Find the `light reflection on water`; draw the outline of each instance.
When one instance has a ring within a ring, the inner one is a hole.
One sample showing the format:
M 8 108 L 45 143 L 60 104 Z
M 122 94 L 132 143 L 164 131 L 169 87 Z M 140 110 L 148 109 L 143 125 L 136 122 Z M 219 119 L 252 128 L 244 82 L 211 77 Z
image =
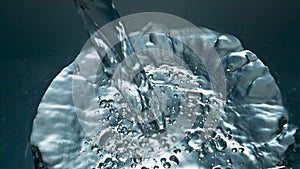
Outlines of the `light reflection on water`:
M 58 169 L 60 165 L 65 166 L 72 166 L 79 163 L 85 166 L 96 166 L 104 168 L 138 167 L 147 166 L 169 168 L 169 167 L 188 168 L 201 168 L 199 166 L 216 168 L 220 167 L 245 168 L 250 168 L 271 167 L 277 165 L 283 166 L 284 153 L 290 144 L 294 142 L 293 134 L 295 133 L 295 129 L 291 128 L 287 123 L 287 112 L 283 106 L 280 92 L 273 78 L 269 73 L 268 69 L 264 65 L 252 52 L 237 47 L 232 49 L 237 44 L 236 39 L 228 35 L 223 37 L 218 33 L 209 30 L 203 29 L 213 37 L 216 49 L 222 58 L 226 72 L 228 91 L 227 101 L 224 113 L 218 127 L 211 140 L 203 143 L 195 130 L 187 134 L 186 139 L 177 147 L 171 148 L 161 157 L 157 157 L 150 159 L 127 159 L 108 152 L 97 146 L 90 140 L 85 137 L 78 124 L 74 126 L 74 130 L 71 130 L 70 135 L 64 136 L 65 124 L 73 124 L 76 117 L 65 111 L 72 111 L 72 99 L 66 96 L 62 99 L 63 103 L 66 107 L 59 108 L 60 102 L 52 102 L 54 97 L 58 92 L 67 95 L 71 92 L 65 83 L 69 84 L 72 78 L 68 76 L 73 74 L 73 64 L 66 68 L 53 82 L 40 105 L 38 115 L 35 121 L 31 140 L 33 145 L 37 145 L 40 150 L 44 155 L 44 161 L 49 165 L 54 164 Z M 75 143 L 65 143 L 71 146 L 68 152 L 58 150 L 62 144 L 56 140 L 70 141 Z M 158 75 L 163 77 L 165 73 L 159 66 L 156 71 L 154 68 L 149 68 L 148 72 L 154 71 Z M 52 132 L 45 132 L 50 126 L 43 123 L 47 119 L 55 124 Z M 74 154 L 74 157 L 62 158 L 62 160 L 54 156 L 66 153 Z M 139 39 L 132 39 L 133 46 L 139 46 L 144 45 Z M 141 134 L 148 134 L 143 132 L 142 127 L 132 126 L 133 130 L 141 130 Z M 49 116 L 48 112 L 53 110 L 61 113 Z M 107 118 L 109 122 L 116 119 L 110 117 L 111 113 Z M 84 136 L 71 136 L 75 133 L 79 133 Z M 74 159 L 76 155 L 81 157 L 79 161 Z M 98 87 L 107 90 L 104 84 Z M 152 134 L 160 132 L 154 128 Z M 177 105 L 171 105 L 170 107 L 176 109 Z M 79 153 L 70 151 L 80 149 Z M 45 147 L 50 145 L 54 146 L 50 149 Z M 122 121 L 122 117 L 116 118 Z M 55 109 L 48 109 L 50 106 Z M 58 129 L 63 129 L 60 133 Z M 172 70 L 171 66 L 167 69 Z M 116 99 L 112 96 L 111 100 Z M 201 119 L 197 122 L 202 123 Z M 146 77 L 149 78 L 149 72 Z M 91 160 L 84 161 L 87 158 Z M 192 77 L 196 79 L 199 77 Z

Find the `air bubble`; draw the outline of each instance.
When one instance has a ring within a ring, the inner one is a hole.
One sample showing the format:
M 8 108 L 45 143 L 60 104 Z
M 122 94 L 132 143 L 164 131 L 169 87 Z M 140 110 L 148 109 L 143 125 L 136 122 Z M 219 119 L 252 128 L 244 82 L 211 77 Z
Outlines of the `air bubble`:
M 201 149 L 202 143 L 203 143 L 199 137 L 200 136 L 193 136 L 188 142 L 188 144 L 192 149 L 197 150 Z
M 121 162 L 125 163 L 128 159 L 128 156 L 124 155 L 116 155 L 116 159 L 120 161 Z
M 161 158 L 160 162 L 163 163 L 165 163 L 166 162 L 166 158 Z
M 222 150 L 226 149 L 227 145 L 226 140 L 225 142 L 222 138 L 218 137 L 218 138 L 214 140 L 214 141 L 216 148 L 218 151 L 222 151 Z
M 170 156 L 169 160 L 175 162 L 178 166 L 179 162 L 178 158 L 174 155 L 173 155 L 171 156 Z
M 142 158 L 133 158 L 133 162 L 137 163 L 141 163 L 142 162 Z
M 228 159 L 227 162 L 228 165 L 232 165 L 232 160 L 230 159 Z
M 181 150 L 180 149 L 176 149 L 175 148 L 174 153 L 176 153 L 176 154 L 181 152 Z
M 103 108 L 108 108 L 109 106 L 108 102 L 106 102 L 108 101 L 104 99 L 100 101 L 100 107 Z
M 167 162 L 163 164 L 163 167 L 166 168 L 170 168 L 171 166 L 172 165 L 168 162 Z

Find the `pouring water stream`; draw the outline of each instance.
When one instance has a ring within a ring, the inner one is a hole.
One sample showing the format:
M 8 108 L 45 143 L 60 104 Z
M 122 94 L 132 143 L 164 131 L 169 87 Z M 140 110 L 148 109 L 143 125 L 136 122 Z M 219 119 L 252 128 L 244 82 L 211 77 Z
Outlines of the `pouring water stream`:
M 124 87 L 122 82 L 123 79 L 116 82 L 116 87 L 121 93 L 127 101 L 131 110 L 137 113 L 147 111 L 149 104 L 147 97 L 151 91 L 151 86 L 144 71 L 140 62 L 136 55 L 131 43 L 127 36 L 125 27 L 122 21 L 114 22 L 117 24 L 112 24 L 111 31 L 114 32 L 114 37 L 109 38 L 116 38 L 120 44 L 116 44 L 112 49 L 108 46 L 112 46 L 110 40 L 99 30 L 101 27 L 109 22 L 121 18 L 115 7 L 112 0 L 98 0 L 94 1 L 78 0 L 74 0 L 78 12 L 81 17 L 85 27 L 89 34 L 90 38 L 104 65 L 105 71 L 110 78 L 113 74 L 118 64 L 122 63 L 122 70 L 123 74 L 120 76 L 126 76 L 126 74 L 135 74 L 132 80 L 127 78 L 129 77 L 125 77 L 125 81 L 126 80 L 132 81 L 131 87 L 129 86 Z M 105 57 L 105 53 L 108 49 L 112 51 L 110 55 Z M 131 96 L 134 92 L 136 97 L 134 98 Z M 129 94 L 128 88 L 132 89 Z M 130 59 L 126 58 L 130 57 Z

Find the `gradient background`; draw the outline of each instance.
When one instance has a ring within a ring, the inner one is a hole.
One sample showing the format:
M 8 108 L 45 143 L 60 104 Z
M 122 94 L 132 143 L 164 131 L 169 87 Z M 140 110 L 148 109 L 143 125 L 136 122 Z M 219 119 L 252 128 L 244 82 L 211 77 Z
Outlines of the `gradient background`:
M 76 56 L 87 39 L 87 34 L 84 30 L 72 0 L 67 1 L 57 0 L 0 0 L 0 57 L 0 71 L 1 75 L 0 86 L 0 169 L 32 169 L 31 152 L 27 147 L 30 135 L 32 122 L 39 102 L 49 84 L 61 69 L 71 63 Z M 288 109 L 291 115 L 291 121 L 300 125 L 300 44 L 300 4 L 295 0 L 284 1 L 280 0 L 226 0 L 126 0 L 116 0 L 116 6 L 122 16 L 138 12 L 163 12 L 172 14 L 182 17 L 199 26 L 204 26 L 219 31 L 236 35 L 242 42 L 244 47 L 253 51 L 269 66 L 281 89 Z

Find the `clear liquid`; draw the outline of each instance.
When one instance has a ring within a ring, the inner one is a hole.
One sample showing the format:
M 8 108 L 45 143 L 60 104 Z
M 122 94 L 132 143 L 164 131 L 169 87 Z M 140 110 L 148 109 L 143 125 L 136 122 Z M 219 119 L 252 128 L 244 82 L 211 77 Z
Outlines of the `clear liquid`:
M 105 57 L 104 51 L 106 51 L 111 42 L 99 31 L 100 28 L 109 22 L 114 20 L 120 18 L 119 14 L 115 9 L 112 1 L 99 0 L 95 1 L 83 1 L 77 0 L 75 2 L 79 13 L 85 25 L 85 27 L 90 35 L 90 39 L 96 50 L 103 61 L 105 71 L 108 76 L 113 76 L 114 70 L 121 62 L 130 56 L 130 60 L 126 62 L 125 66 L 123 67 L 124 71 L 130 74 L 133 68 L 140 70 L 135 76 L 131 79 L 133 87 L 130 87 L 137 93 L 139 93 L 139 97 L 140 103 L 133 103 L 133 99 L 126 99 L 131 97 L 131 94 L 124 90 L 122 86 L 117 83 L 116 88 L 121 91 L 122 95 L 125 95 L 124 99 L 130 104 L 131 109 L 136 112 L 145 111 L 149 106 L 147 102 L 144 98 L 148 96 L 151 89 L 150 83 L 148 81 L 145 72 L 142 68 L 142 66 L 136 55 L 131 43 L 127 36 L 126 31 L 124 25 L 121 21 L 117 22 L 110 27 L 111 31 L 115 32 L 114 36 L 120 43 L 113 46 L 115 47 L 108 49 L 111 50 L 109 57 Z
M 194 63 L 192 59 L 186 59 L 181 64 L 182 58 L 188 57 L 193 58 L 192 51 L 185 56 L 186 49 L 172 46 L 168 43 L 153 43 L 149 35 L 142 37 L 131 37 L 127 39 L 126 30 L 121 24 L 111 28 L 116 31 L 116 37 L 121 43 L 115 46 L 107 56 L 102 53 L 110 42 L 105 40 L 102 35 L 95 34 L 100 25 L 107 21 L 118 18 L 118 14 L 109 1 L 88 1 L 89 10 L 84 11 L 79 5 L 78 9 L 90 34 L 95 35 L 92 40 L 94 49 L 104 63 L 98 70 L 96 83 L 90 84 L 96 92 L 95 98 L 82 99 L 82 104 L 92 100 L 97 100 L 97 109 L 90 112 L 84 110 L 79 116 L 88 116 L 80 119 L 86 122 L 93 129 L 83 131 L 75 115 L 70 113 L 74 107 L 70 97 L 66 98 L 64 103 L 56 103 L 50 98 L 55 98 L 58 92 L 67 95 L 72 91 L 66 84 L 70 84 L 75 76 L 83 72 L 75 69 L 77 64 L 69 65 L 54 81 L 44 99 L 41 103 L 32 134 L 31 141 L 42 152 L 44 160 L 50 168 L 106 168 L 220 168 L 281 168 L 288 164 L 285 157 L 287 148 L 295 143 L 295 130 L 287 122 L 287 112 L 283 106 L 279 90 L 274 80 L 262 62 L 251 52 L 243 49 L 239 41 L 229 35 L 223 37 L 218 33 L 202 28 L 209 36 L 217 51 L 222 59 L 226 71 L 227 89 L 226 103 L 217 127 L 206 140 L 202 134 L 209 129 L 205 127 L 210 110 L 219 108 L 219 103 L 210 87 L 209 78 L 202 63 Z M 119 80 L 137 64 L 137 69 L 145 67 L 130 80 L 126 79 L 116 85 L 111 85 L 114 81 L 114 73 L 120 71 Z M 164 48 L 172 52 L 177 51 L 179 56 L 173 56 L 159 51 L 151 55 L 133 50 L 139 48 Z M 153 34 L 150 36 L 164 39 L 164 42 L 175 42 L 165 34 Z M 56 109 L 50 109 L 55 115 L 47 113 L 50 106 L 64 109 L 56 112 Z M 123 60 L 127 61 L 122 70 L 117 68 Z M 181 36 L 192 37 L 198 37 L 184 32 Z M 100 38 L 104 39 L 101 44 L 97 43 Z M 99 12 L 105 10 L 107 15 Z M 44 123 L 49 120 L 50 126 Z M 195 73 L 196 66 L 199 71 Z M 150 59 L 152 64 L 148 64 Z
M 227 102 L 220 122 L 210 139 L 203 140 L 204 125 L 207 120 L 207 115 L 212 107 L 217 108 L 218 104 L 213 104 L 214 92 L 210 90 L 209 79 L 206 73 L 194 74 L 188 62 L 182 67 L 178 66 L 175 61 L 173 65 L 168 62 L 161 61 L 161 64 L 145 66 L 145 71 L 156 97 L 149 97 L 150 114 L 134 114 L 130 109 L 121 93 L 115 88 L 107 87 L 103 84 L 98 91 L 99 97 L 99 108 L 97 112 L 102 122 L 110 126 L 109 130 L 101 130 L 97 136 L 100 141 L 101 154 L 111 153 L 118 154 L 107 157 L 112 160 L 116 157 L 123 157 L 123 161 L 115 160 L 115 168 L 140 168 L 144 167 L 157 168 L 240 168 L 266 168 L 284 166 L 280 162 L 284 160 L 284 151 L 293 141 L 293 135 L 296 129 L 289 129 L 286 123 L 287 116 L 285 108 L 281 104 L 281 97 L 276 95 L 275 99 L 268 99 L 272 96 L 257 97 L 253 100 L 253 96 L 258 91 L 254 88 L 256 80 L 244 79 L 249 82 L 246 87 L 242 82 L 229 82 Z M 247 78 L 261 79 L 275 83 L 274 79 L 266 74 L 264 65 L 258 59 L 249 59 L 252 54 L 248 51 L 232 54 L 236 60 L 227 65 L 231 67 L 242 67 L 251 71 L 247 72 L 240 68 L 227 74 L 227 79 L 238 77 L 242 71 Z M 147 60 L 155 60 L 169 55 L 158 52 L 150 56 L 138 53 L 139 59 L 143 64 Z M 181 127 L 172 125 L 184 118 L 192 125 Z M 142 39 L 131 37 L 134 46 L 138 48 Z M 249 86 L 253 86 L 246 96 L 241 96 L 240 90 L 246 90 Z M 272 94 L 276 94 L 279 89 L 274 85 Z M 152 109 L 152 107 L 161 104 L 166 106 Z M 106 164 L 101 160 L 97 166 L 102 166 Z M 127 148 L 119 152 L 118 146 Z M 185 117 L 178 117 L 182 110 Z M 177 132 L 184 131 L 184 137 Z M 175 60 L 177 57 L 165 59 L 167 60 Z M 131 97 L 137 97 L 133 91 Z M 249 57 L 241 55 L 246 53 Z M 181 107 L 183 102 L 186 107 Z M 169 38 L 165 34 L 163 38 Z M 244 88 L 233 88 L 239 86 Z M 273 88 L 269 86 L 269 91 Z

